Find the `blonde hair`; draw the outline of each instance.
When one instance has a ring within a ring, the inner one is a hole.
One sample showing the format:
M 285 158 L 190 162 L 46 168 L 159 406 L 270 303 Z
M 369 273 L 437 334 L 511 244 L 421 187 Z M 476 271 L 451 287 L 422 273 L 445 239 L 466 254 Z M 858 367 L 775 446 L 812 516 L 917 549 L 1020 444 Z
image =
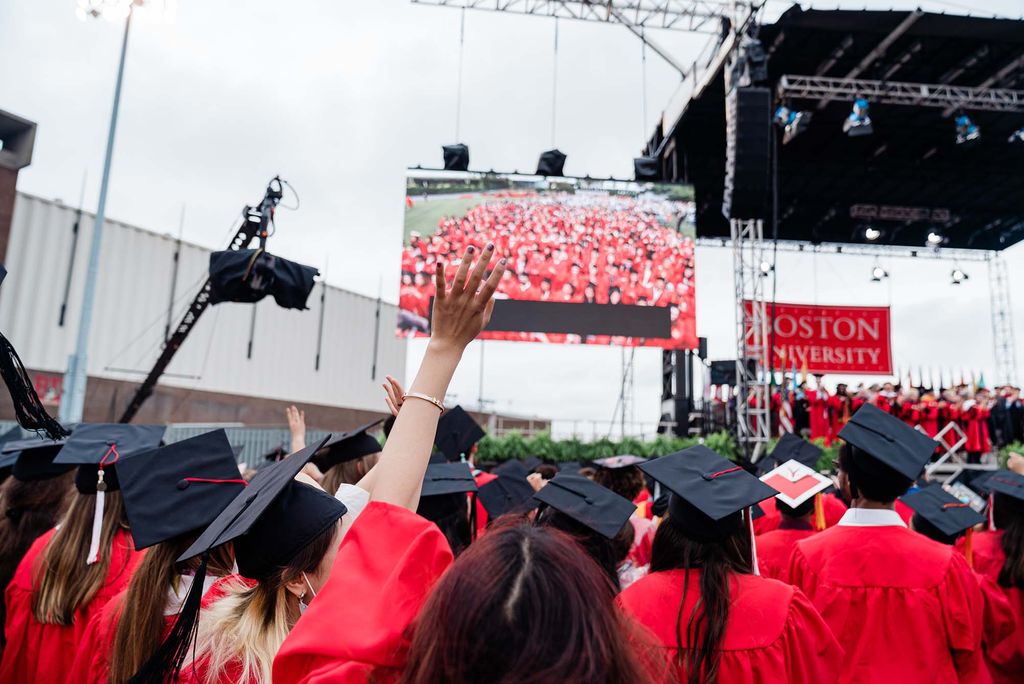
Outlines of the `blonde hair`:
M 285 639 L 299 617 L 298 606 L 290 600 L 287 584 L 305 573 L 315 573 L 331 544 L 337 543 L 335 536 L 339 528 L 335 523 L 318 536 L 295 556 L 287 566 L 279 568 L 269 577 L 252 586 L 239 579 L 227 581 L 223 587 L 225 595 L 201 611 L 193 661 L 204 666 L 206 682 L 220 681 L 229 665 L 236 665 L 240 670 L 230 673 L 239 681 L 270 682 L 273 660 Z
M 57 530 L 49 541 L 34 570 L 32 609 L 35 620 L 40 623 L 67 626 L 72 624 L 76 610 L 90 602 L 105 582 L 110 571 L 111 549 L 116 532 L 121 528 L 127 529 L 127 522 L 120 491 L 106 492 L 101 530 L 99 561 L 90 565 L 86 563 L 91 538 L 96 495 L 78 493 L 73 499 Z

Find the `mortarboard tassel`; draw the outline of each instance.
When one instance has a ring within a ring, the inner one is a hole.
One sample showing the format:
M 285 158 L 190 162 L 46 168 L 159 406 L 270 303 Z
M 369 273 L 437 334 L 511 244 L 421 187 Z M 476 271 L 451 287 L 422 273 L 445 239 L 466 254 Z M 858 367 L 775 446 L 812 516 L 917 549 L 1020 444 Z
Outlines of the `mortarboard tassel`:
M 8 339 L 0 333 L 0 374 L 10 393 L 17 421 L 23 428 L 33 431 L 43 431 L 53 440 L 62 439 L 70 434 L 60 423 L 48 414 L 41 402 L 18 354 Z
M 967 563 L 970 568 L 974 569 L 973 558 L 973 536 L 974 532 L 973 528 L 968 528 L 965 534 L 964 555 Z
M 115 455 L 109 462 L 111 465 L 120 458 L 116 448 L 116 444 L 112 444 L 106 453 L 100 461 L 97 476 L 97 489 L 90 545 L 86 561 L 87 565 L 95 564 L 99 559 L 99 550 L 105 506 L 105 493 L 107 486 L 104 480 L 104 467 L 108 462 L 108 456 Z
M 994 521 L 994 494 L 990 492 L 989 497 L 987 510 L 988 524 L 988 531 L 996 531 L 996 527 Z
M 750 538 L 751 549 L 752 571 L 754 575 L 760 576 L 759 566 L 757 557 L 756 544 L 753 523 L 752 507 L 748 507 L 746 511 L 746 516 L 748 520 L 748 526 Z
M 814 495 L 814 530 L 819 532 L 824 530 L 826 526 L 824 514 L 823 499 L 823 494 L 819 492 Z

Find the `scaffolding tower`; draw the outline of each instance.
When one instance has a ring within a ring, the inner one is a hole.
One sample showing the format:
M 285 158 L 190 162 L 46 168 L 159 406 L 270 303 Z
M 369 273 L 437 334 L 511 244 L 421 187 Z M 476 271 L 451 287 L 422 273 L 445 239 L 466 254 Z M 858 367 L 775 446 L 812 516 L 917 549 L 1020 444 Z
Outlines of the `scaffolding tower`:
M 1000 254 L 996 251 L 988 261 L 988 269 L 990 292 L 992 331 L 994 358 L 996 366 L 996 381 L 1002 383 L 1015 383 L 1019 381 L 1017 374 L 1015 338 L 1010 293 L 1010 285 L 1006 265 Z

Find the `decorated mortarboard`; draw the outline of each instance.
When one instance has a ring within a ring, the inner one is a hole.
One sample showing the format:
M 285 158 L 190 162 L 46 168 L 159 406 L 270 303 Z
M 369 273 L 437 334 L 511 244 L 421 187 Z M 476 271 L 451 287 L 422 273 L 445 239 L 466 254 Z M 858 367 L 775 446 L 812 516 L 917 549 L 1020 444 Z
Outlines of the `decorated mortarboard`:
M 472 449 L 486 434 L 480 425 L 460 406 L 455 406 L 444 413 L 439 420 L 434 443 L 449 461 L 458 461 Z
M 77 426 L 53 460 L 54 464 L 73 464 L 79 466 L 75 481 L 76 488 L 83 494 L 96 494 L 95 508 L 91 541 L 86 562 L 91 565 L 99 560 L 99 547 L 106 492 L 119 489 L 119 480 L 117 476 L 117 463 L 158 447 L 166 428 L 161 425 L 135 425 L 120 423 L 85 423 Z
M 524 512 L 533 507 L 529 503 L 534 492 L 532 487 L 525 478 L 509 475 L 499 475 L 497 478 L 481 486 L 478 491 L 478 499 L 491 518 L 495 518 L 509 512 Z
M 225 432 L 222 428 L 137 455 L 118 463 L 118 473 L 124 504 L 136 550 L 141 550 L 185 533 L 205 527 L 217 517 L 247 484 L 240 476 L 234 454 Z
M 316 452 L 330 439 L 329 435 L 322 440 L 260 470 L 243 490 L 239 491 L 199 537 L 176 561 L 183 562 L 198 556 L 202 558 L 176 621 L 161 646 L 136 674 L 134 681 L 164 681 L 177 673 L 187 652 L 198 621 L 209 552 L 216 547 L 232 541 L 239 575 L 256 580 L 266 579 L 276 570 L 290 562 L 299 552 L 338 521 L 347 510 L 344 504 L 322 490 L 293 479 Z
M 556 510 L 609 539 L 613 539 L 622 529 L 636 509 L 636 505 L 602 486 L 582 476 L 569 474 L 558 474 L 534 495 L 534 499 Z
M 741 517 L 732 515 L 777 494 L 776 490 L 762 482 L 739 466 L 702 445 L 696 446 L 637 466 L 673 493 L 669 503 L 669 518 L 690 536 L 700 541 L 717 540 L 730 535 L 738 529 Z
M 385 420 L 381 418 L 353 430 L 332 438 L 315 454 L 311 460 L 322 472 L 338 464 L 358 459 L 381 451 L 381 445 L 377 438 L 368 432 L 379 426 Z
M 840 438 L 860 449 L 876 460 L 911 480 L 916 479 L 939 445 L 927 435 L 912 428 L 901 420 L 871 404 L 865 404 L 852 416 L 839 434 Z
M 594 465 L 602 468 L 613 469 L 618 469 L 636 466 L 649 462 L 649 459 L 634 455 L 627 454 L 597 459 L 593 461 Z
M 1015 499 L 1024 501 L 1024 476 L 1008 470 L 1001 469 L 992 472 L 985 480 L 985 486 L 989 492 L 1009 496 Z
M 811 468 L 792 458 L 759 478 L 761 481 L 778 491 L 775 498 L 791 507 L 796 508 L 818 493 L 822 492 L 832 485 L 832 480 L 818 473 Z
M 793 433 L 786 433 L 780 439 L 768 458 L 762 462 L 762 474 L 781 464 L 794 459 L 808 468 L 815 469 L 824 450 Z
M 985 517 L 971 508 L 968 502 L 962 501 L 947 491 L 939 483 L 934 483 L 904 496 L 900 500 L 943 534 L 949 537 L 954 537 L 966 530 L 985 521 Z
M 13 458 L 11 469 L 12 476 L 23 482 L 44 480 L 54 478 L 72 470 L 77 467 L 72 464 L 55 464 L 54 459 L 63 447 L 66 440 L 62 439 L 56 440 L 33 437 L 33 438 L 13 440 L 4 444 L 2 450 L 4 459 Z

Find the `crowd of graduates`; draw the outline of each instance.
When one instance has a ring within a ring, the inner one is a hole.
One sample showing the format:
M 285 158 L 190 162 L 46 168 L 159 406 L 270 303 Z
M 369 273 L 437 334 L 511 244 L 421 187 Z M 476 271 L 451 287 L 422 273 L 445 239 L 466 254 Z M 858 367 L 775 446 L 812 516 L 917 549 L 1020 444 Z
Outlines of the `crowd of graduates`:
M 660 199 L 581 194 L 558 194 L 513 198 L 490 198 L 458 217 L 441 217 L 436 232 L 426 237 L 414 232 L 403 251 L 399 325 L 402 331 L 428 333 L 429 302 L 433 292 L 431 282 L 438 260 L 455 260 L 470 245 L 480 249 L 486 244 L 495 244 L 495 255 L 509 260 L 495 297 L 530 301 L 658 306 L 670 308 L 673 346 L 695 345 L 694 239 L 675 230 L 688 204 Z M 537 333 L 485 333 L 488 339 L 620 344 L 624 339 L 605 336 L 542 336 Z M 644 340 L 649 347 L 662 344 L 655 340 Z
M 450 281 L 438 263 L 431 341 L 409 390 L 390 378 L 384 388 L 389 417 L 382 447 L 369 425 L 306 445 L 302 412 L 289 409 L 293 453 L 243 476 L 223 430 L 164 445 L 162 426 L 82 423 L 64 440 L 21 439 L 4 444 L 0 466 L 8 471 L 0 493 L 0 578 L 6 584 L 0 681 L 7 683 L 122 682 L 234 683 L 426 682 L 608 682 L 1006 683 L 1024 681 L 1024 481 L 1022 460 L 959 483 L 977 494 L 955 497 L 948 486 L 922 477 L 937 443 L 871 401 L 856 409 L 836 436 L 842 443 L 837 473 L 818 473 L 819 448 L 792 434 L 757 463 L 733 463 L 703 445 L 653 460 L 625 454 L 581 465 L 511 461 L 490 467 L 473 459 L 483 431 L 466 412 L 442 402 L 466 346 L 485 326 L 506 263 L 486 272 L 494 247 L 468 250 Z

